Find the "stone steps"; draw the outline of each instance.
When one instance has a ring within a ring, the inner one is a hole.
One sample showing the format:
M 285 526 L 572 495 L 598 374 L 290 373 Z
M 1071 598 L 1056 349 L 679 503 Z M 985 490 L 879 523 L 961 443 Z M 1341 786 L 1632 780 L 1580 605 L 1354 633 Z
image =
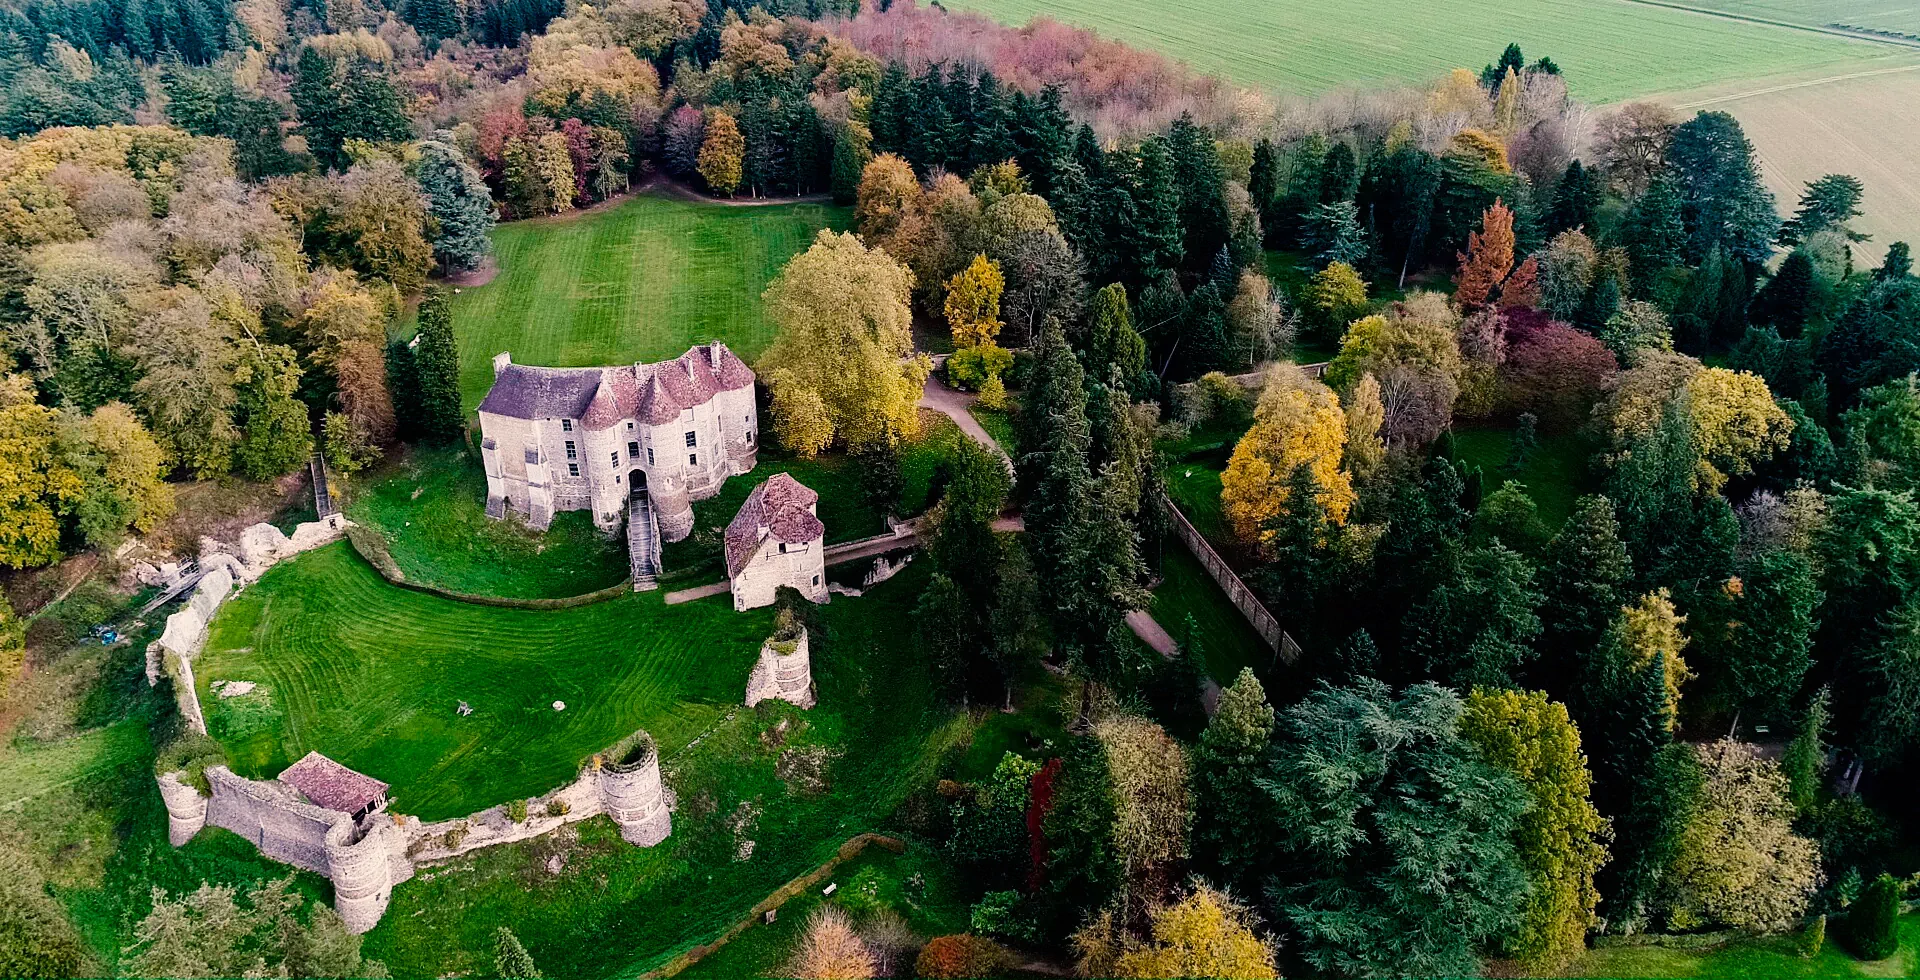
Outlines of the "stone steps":
M 660 534 L 655 513 L 649 496 L 642 490 L 629 495 L 627 534 L 630 556 L 630 567 L 634 591 L 645 591 L 657 588 L 657 577 L 661 571 L 661 553 Z

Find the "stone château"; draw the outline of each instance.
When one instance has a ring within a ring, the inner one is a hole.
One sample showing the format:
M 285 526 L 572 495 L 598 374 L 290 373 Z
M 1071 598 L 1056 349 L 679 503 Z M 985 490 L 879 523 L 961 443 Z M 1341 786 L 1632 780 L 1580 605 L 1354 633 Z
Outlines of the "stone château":
M 716 495 L 728 477 L 749 472 L 757 463 L 758 425 L 753 371 L 723 343 L 699 344 L 671 361 L 607 367 L 561 368 L 518 365 L 506 351 L 494 357 L 494 383 L 479 407 L 489 517 L 520 513 L 536 529 L 545 529 L 557 511 L 589 510 L 596 527 L 612 533 L 626 517 L 636 589 L 649 588 L 659 571 L 659 541 L 681 541 L 693 528 L 692 502 Z

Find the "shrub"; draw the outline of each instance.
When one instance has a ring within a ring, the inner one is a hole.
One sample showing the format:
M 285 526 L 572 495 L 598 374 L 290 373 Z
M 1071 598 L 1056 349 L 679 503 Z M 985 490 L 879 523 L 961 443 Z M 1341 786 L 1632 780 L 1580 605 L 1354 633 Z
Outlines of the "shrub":
M 464 820 L 444 833 L 443 838 L 444 846 L 450 850 L 457 849 L 471 833 L 471 826 Z
M 511 821 L 516 824 L 523 823 L 529 818 L 529 802 L 525 799 L 517 799 L 507 804 L 507 813 Z
M 817 909 L 808 920 L 805 931 L 782 975 L 806 980 L 859 980 L 876 976 L 876 966 L 873 955 L 853 929 L 844 913 L 834 906 L 826 905 Z
M 992 377 L 982 384 L 979 390 L 979 397 L 978 402 L 981 407 L 992 410 L 998 411 L 1006 409 L 1007 398 L 1006 389 L 1001 378 L 997 377 Z
M 987 892 L 973 907 L 971 913 L 971 928 L 976 932 L 1019 942 L 1037 942 L 1040 938 L 1035 917 L 1023 901 L 1020 892 L 1012 890 Z
M 550 817 L 559 817 L 564 816 L 570 812 L 570 804 L 562 798 L 555 798 L 548 803 L 545 809 L 546 815 Z
M 1849 946 L 1858 958 L 1869 961 L 1883 960 L 1893 956 L 1899 949 L 1898 920 L 1902 904 L 1902 886 L 1898 880 L 1884 873 L 1871 884 L 1850 909 L 1847 918 L 1847 937 Z
M 979 346 L 957 350 L 946 361 L 947 379 L 956 387 L 969 391 L 978 390 L 990 379 L 998 379 L 1013 366 L 1013 355 L 1005 349 L 992 344 L 984 344 Z
M 1802 957 L 1809 958 L 1818 955 L 1824 945 L 1827 922 L 1827 916 L 1821 913 L 1813 919 L 1802 932 L 1799 941 L 1799 949 Z
M 967 934 L 936 937 L 924 947 L 915 965 L 916 975 L 923 978 L 973 978 L 991 976 L 1006 970 L 1011 963 L 1012 957 L 1004 948 L 989 939 Z
M 155 762 L 155 774 L 180 772 L 185 774 L 182 782 L 193 786 L 203 794 L 211 791 L 205 776 L 207 766 L 224 764 L 226 760 L 221 745 L 208 736 L 188 731 L 181 734 L 158 753 Z

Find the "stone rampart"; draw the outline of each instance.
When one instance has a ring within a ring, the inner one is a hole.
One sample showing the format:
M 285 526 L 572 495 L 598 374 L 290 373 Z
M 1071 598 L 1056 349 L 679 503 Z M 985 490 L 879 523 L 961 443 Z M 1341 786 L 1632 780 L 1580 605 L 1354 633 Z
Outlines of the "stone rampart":
M 414 877 L 419 865 L 447 860 L 480 848 L 529 839 L 604 813 L 618 825 L 623 839 L 639 846 L 655 846 L 670 836 L 673 798 L 661 781 L 657 748 L 646 732 L 637 732 L 584 766 L 579 779 L 528 802 L 525 820 L 513 821 L 505 804 L 469 816 L 430 824 L 377 808 L 359 819 L 306 802 L 294 789 L 276 780 L 247 779 L 218 764 L 205 769 L 210 794 L 205 796 L 175 773 L 158 774 L 157 781 L 169 814 L 169 843 L 181 847 L 206 824 L 229 830 L 252 842 L 265 857 L 327 876 L 334 886 L 334 906 L 351 933 L 364 933 L 378 923 L 389 904 L 393 887 Z

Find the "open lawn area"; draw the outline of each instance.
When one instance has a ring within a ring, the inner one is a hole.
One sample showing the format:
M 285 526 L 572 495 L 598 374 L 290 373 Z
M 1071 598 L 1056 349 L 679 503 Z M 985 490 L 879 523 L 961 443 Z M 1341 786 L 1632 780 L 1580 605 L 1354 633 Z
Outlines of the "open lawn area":
M 461 355 L 461 389 L 468 410 L 475 408 L 492 382 L 491 358 L 509 350 L 517 363 L 550 366 L 587 366 L 671 359 L 697 343 L 720 338 L 750 363 L 770 344 L 774 328 L 761 317 L 761 292 L 791 256 L 805 249 L 820 229 L 845 227 L 849 211 L 813 203 L 733 207 L 642 194 L 601 211 L 503 224 L 493 234 L 500 274 L 487 285 L 462 289 L 452 305 Z
M 1590 950 L 1561 975 L 1568 977 L 1640 978 L 1701 978 L 1705 980 L 1774 980 L 1778 978 L 1880 978 L 1913 977 L 1920 968 L 1920 915 L 1909 914 L 1901 920 L 1902 949 L 1891 958 L 1877 962 L 1857 961 L 1835 942 L 1830 924 L 1827 942 L 1819 955 L 1803 959 L 1796 948 L 1797 936 L 1777 936 L 1733 943 L 1710 950 L 1673 949 L 1633 945 L 1616 945 Z
M 1604 102 L 1730 80 L 1752 80 L 1790 71 L 1829 68 L 1835 73 L 1880 65 L 1914 52 L 1890 45 L 1622 0 L 1537 0 L 1525 4 L 1491 0 L 1270 0 L 1257 4 L 1222 0 L 952 0 L 950 8 L 982 12 L 1011 25 L 1044 15 L 1170 55 L 1201 71 L 1284 94 L 1307 95 L 1335 88 L 1428 83 L 1456 67 L 1475 69 L 1495 60 L 1508 41 L 1517 41 L 1530 59 L 1548 55 L 1567 73 L 1574 96 L 1588 101 Z M 1770 0 L 1775 4 L 1812 4 L 1812 0 Z M 1821 0 L 1828 7 L 1853 6 L 1837 0 Z
M 1191 615 L 1198 630 L 1208 673 L 1220 685 L 1230 685 L 1243 667 L 1253 667 L 1257 674 L 1267 675 L 1274 662 L 1274 655 L 1200 563 L 1176 538 L 1167 540 L 1160 570 L 1162 581 L 1154 590 L 1150 613 L 1179 643 L 1187 640 L 1186 618 Z
M 479 851 L 395 889 L 392 907 L 367 940 L 368 954 L 383 959 L 398 977 L 489 975 L 496 926 L 512 927 L 549 977 L 635 976 L 718 934 L 774 889 L 832 856 L 841 843 L 860 832 L 879 830 L 910 792 L 934 779 L 941 759 L 967 735 L 971 723 L 942 707 L 908 614 L 928 575 L 919 564 L 860 598 L 835 597 L 831 605 L 813 610 L 813 673 L 820 704 L 806 713 L 778 703 L 733 712 L 694 748 L 663 744 L 663 775 L 678 797 L 672 838 L 652 850 L 620 843 L 611 823 L 599 818 L 546 838 Z M 771 944 L 757 953 L 743 946 L 741 977 L 778 954 Z M 932 919 L 952 922 L 948 898 Z M 738 699 L 745 665 L 726 698 Z M 852 879 L 836 877 L 845 892 Z
M 520 796 L 536 795 L 572 779 L 581 761 L 639 727 L 650 731 L 666 753 L 681 748 L 738 702 L 759 644 L 771 631 L 771 610 L 735 613 L 726 597 L 665 607 L 658 592 L 634 594 L 571 609 L 527 610 L 468 604 L 399 588 L 386 582 L 344 542 L 277 566 L 221 608 L 196 671 L 212 734 L 226 746 L 237 773 L 270 777 L 312 749 L 392 784 L 395 809 L 431 820 L 464 814 Z M 254 681 L 261 686 L 239 698 L 219 698 L 210 688 L 218 680 Z M 455 713 L 461 700 L 473 707 L 470 717 Z
M 1510 478 L 1525 484 L 1547 529 L 1554 532 L 1571 512 L 1574 500 L 1580 495 L 1595 491 L 1588 464 L 1595 447 L 1587 440 L 1575 434 L 1544 434 L 1519 471 L 1509 471 L 1505 466 L 1511 449 L 1512 433 L 1508 428 L 1458 428 L 1453 433 L 1456 460 L 1479 468 L 1483 476 L 1483 491 L 1490 493 Z
M 533 532 L 518 520 L 490 520 L 485 514 L 486 479 L 478 461 L 456 447 L 414 447 L 404 456 L 370 475 L 370 483 L 357 488 L 347 512 L 352 520 L 378 533 L 406 579 L 460 593 L 518 598 L 560 598 L 588 593 L 623 581 L 629 573 L 625 540 L 600 536 L 586 511 L 558 512 L 546 533 Z

